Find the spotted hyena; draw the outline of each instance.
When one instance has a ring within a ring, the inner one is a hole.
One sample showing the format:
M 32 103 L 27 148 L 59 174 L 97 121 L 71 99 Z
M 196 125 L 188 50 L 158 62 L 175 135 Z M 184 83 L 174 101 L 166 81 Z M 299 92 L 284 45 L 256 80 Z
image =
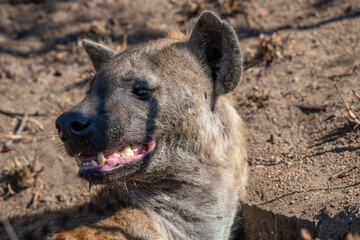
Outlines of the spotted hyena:
M 244 193 L 247 178 L 246 147 L 243 122 L 226 95 L 237 87 L 241 77 L 241 53 L 238 39 L 233 29 L 211 12 L 206 12 L 201 15 L 189 37 L 175 31 L 165 38 L 136 46 L 119 54 L 106 47 L 88 40 L 83 40 L 83 46 L 91 59 L 96 71 L 84 100 L 74 107 L 60 115 L 56 121 L 56 127 L 69 155 L 75 158 L 79 170 L 78 175 L 92 184 L 104 184 L 109 186 L 88 203 L 79 207 L 58 211 L 50 211 L 36 215 L 11 219 L 11 224 L 19 238 L 24 239 L 219 239 L 229 239 L 231 226 Z M 4 239 L 4 232 L 1 228 L 0 238 Z

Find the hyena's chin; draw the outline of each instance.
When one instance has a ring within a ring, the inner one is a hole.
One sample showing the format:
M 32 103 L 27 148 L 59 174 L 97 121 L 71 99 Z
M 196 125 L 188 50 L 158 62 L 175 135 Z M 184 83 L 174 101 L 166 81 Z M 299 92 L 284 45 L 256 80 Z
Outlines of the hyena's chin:
M 93 154 L 89 155 L 80 153 L 75 156 L 76 161 L 79 168 L 79 176 L 86 179 L 90 180 L 90 178 L 97 178 L 101 181 L 102 179 L 112 175 L 121 173 L 120 176 L 127 176 L 137 171 L 142 164 L 154 150 L 156 145 L 156 141 L 151 141 L 147 143 L 127 145 L 116 149 L 104 151 L 97 154 Z

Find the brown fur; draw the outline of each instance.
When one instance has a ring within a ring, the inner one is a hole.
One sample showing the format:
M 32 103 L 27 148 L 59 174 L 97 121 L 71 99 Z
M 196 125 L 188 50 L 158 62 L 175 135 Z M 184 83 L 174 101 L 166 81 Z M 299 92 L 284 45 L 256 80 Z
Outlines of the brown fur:
M 31 216 L 24 216 L 11 219 L 12 226 L 20 239 L 203 239 L 228 239 L 240 201 L 244 197 L 247 178 L 245 127 L 239 115 L 232 105 L 228 93 L 234 90 L 240 80 L 241 72 L 241 55 L 238 40 L 231 27 L 211 13 L 205 12 L 200 18 L 189 38 L 175 30 L 167 38 L 141 45 L 117 55 L 110 49 L 89 41 L 84 41 L 84 46 L 92 60 L 97 73 L 84 100 L 76 106 L 60 116 L 57 121 L 60 135 L 69 154 L 73 156 L 79 152 L 91 154 L 133 143 L 146 142 L 151 138 L 157 141 L 156 149 L 145 160 L 125 166 L 105 174 L 89 173 L 79 173 L 79 176 L 93 183 L 105 184 L 109 186 L 89 202 L 79 207 L 58 211 L 51 211 Z M 92 133 L 83 132 L 81 137 L 65 131 L 70 118 L 86 127 L 87 118 L 91 118 Z M 154 89 L 147 98 L 138 99 L 133 89 L 134 84 L 143 84 L 142 88 Z M 6 239 L 5 231 L 0 227 L 0 239 Z

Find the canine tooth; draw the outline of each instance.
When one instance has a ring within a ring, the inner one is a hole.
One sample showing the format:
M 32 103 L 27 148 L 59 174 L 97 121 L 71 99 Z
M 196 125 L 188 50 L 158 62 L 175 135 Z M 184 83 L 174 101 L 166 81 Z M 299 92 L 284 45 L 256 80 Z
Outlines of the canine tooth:
M 141 149 L 142 147 L 142 145 L 140 144 L 133 144 L 132 146 L 131 144 L 131 148 L 133 151 L 137 151 Z
M 96 161 L 92 160 L 91 163 L 91 165 L 96 166 L 98 165 Z
M 82 162 L 79 156 L 77 155 L 75 155 L 76 162 L 81 166 L 82 164 Z
M 132 156 L 134 155 L 133 151 L 130 146 L 126 146 L 122 149 L 121 154 L 121 156 Z
M 106 160 L 104 156 L 103 152 L 99 152 L 101 153 L 98 153 L 98 161 L 100 165 L 104 165 Z

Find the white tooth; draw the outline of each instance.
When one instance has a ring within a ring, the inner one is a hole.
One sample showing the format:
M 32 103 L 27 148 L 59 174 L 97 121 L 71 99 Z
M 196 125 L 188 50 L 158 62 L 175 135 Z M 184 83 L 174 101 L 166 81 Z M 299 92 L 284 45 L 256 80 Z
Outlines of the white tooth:
M 141 149 L 142 148 L 142 144 L 133 144 L 132 146 L 131 144 L 131 148 L 133 151 L 137 151 Z
M 134 154 L 131 148 L 129 147 L 131 146 L 125 146 L 122 150 L 121 152 L 121 156 L 133 156 Z
M 103 152 L 99 152 L 101 153 L 98 153 L 98 161 L 100 165 L 104 165 L 106 160 L 105 159 Z
M 112 155 L 116 157 L 120 157 L 122 155 L 118 152 L 114 152 Z
M 91 164 L 90 162 L 85 162 L 81 165 L 86 166 L 87 166 Z
M 91 165 L 96 166 L 98 165 L 96 161 L 92 160 L 91 163 Z
M 76 162 L 81 166 L 82 164 L 82 162 L 79 156 L 77 155 L 75 155 Z

